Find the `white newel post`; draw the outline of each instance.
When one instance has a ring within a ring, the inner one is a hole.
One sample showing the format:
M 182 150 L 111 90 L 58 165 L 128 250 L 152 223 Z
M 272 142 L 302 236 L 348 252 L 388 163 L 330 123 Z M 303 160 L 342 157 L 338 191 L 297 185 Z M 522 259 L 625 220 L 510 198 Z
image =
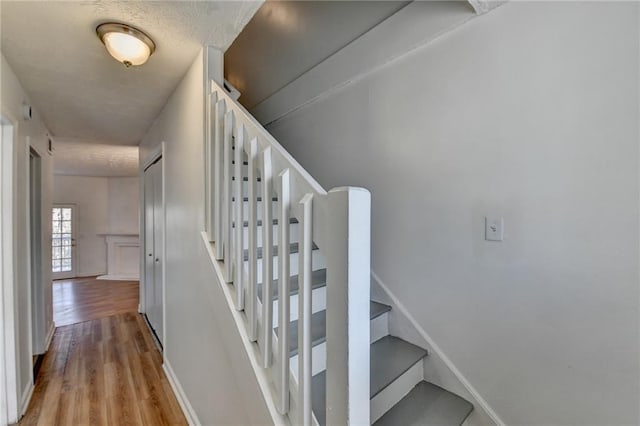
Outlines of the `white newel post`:
M 369 411 L 370 343 L 369 313 L 370 305 L 370 216 L 371 206 L 370 193 L 365 188 L 341 187 L 330 190 L 328 194 L 328 204 L 331 214 L 327 221 L 331 234 L 330 242 L 324 251 L 327 258 L 327 311 L 326 318 L 327 340 L 326 401 L 326 424 L 331 425 L 345 424 L 356 425 L 370 425 Z

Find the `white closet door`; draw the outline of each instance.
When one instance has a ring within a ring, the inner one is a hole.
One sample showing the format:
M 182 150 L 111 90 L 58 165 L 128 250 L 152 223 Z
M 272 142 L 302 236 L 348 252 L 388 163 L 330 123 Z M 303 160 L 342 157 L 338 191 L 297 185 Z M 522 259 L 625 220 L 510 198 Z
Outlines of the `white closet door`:
M 154 291 L 154 267 L 155 263 L 154 246 L 154 190 L 153 165 L 145 170 L 144 177 L 144 191 L 145 239 L 144 243 L 145 251 L 144 257 L 145 261 L 144 303 L 145 311 L 148 321 L 151 323 L 155 322 L 152 319 L 155 300 Z
M 162 288 L 163 276 L 162 271 L 164 255 L 163 250 L 163 223 L 162 180 L 162 160 L 153 165 L 154 169 L 154 251 L 155 255 L 154 272 L 154 306 L 156 310 L 154 328 L 159 339 L 162 344 L 163 326 L 163 293 Z
M 144 177 L 145 238 L 145 314 L 158 339 L 162 344 L 163 324 L 163 298 L 162 285 L 163 277 L 162 273 L 163 255 L 163 246 L 162 171 L 162 161 L 161 159 L 145 170 Z

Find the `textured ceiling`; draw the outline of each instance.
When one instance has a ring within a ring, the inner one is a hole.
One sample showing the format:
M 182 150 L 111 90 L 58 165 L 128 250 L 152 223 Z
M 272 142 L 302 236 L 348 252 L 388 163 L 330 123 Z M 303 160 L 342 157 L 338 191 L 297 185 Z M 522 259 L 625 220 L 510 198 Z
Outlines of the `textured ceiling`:
M 54 152 L 54 174 L 92 176 L 138 176 L 138 146 L 111 145 L 74 139 L 56 138 L 53 146 Z
M 377 1 L 281 1 L 275 0 L 266 2 L 250 21 L 225 54 L 225 76 L 242 94 L 239 100 L 249 109 L 324 60 L 408 4 L 406 0 Z
M 2 1 L 0 3 L 2 51 L 53 135 L 66 138 L 78 138 L 90 142 L 100 141 L 110 144 L 137 145 L 204 43 L 225 50 L 261 5 L 261 1 L 193 1 L 128 1 L 124 2 L 108 1 Z M 109 56 L 95 33 L 95 26 L 106 21 L 119 21 L 140 28 L 154 39 L 158 48 L 147 64 L 140 67 L 127 69 Z

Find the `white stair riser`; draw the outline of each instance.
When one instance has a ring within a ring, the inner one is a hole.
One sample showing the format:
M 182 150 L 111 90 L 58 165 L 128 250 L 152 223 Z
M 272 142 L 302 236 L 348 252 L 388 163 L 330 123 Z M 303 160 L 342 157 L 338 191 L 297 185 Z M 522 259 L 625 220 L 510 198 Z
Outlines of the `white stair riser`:
M 424 380 L 423 361 L 422 358 L 408 370 L 396 379 L 388 386 L 375 396 L 370 403 L 370 420 L 372 424 L 399 402 L 403 398 L 421 381 Z
M 244 221 L 248 221 L 248 217 L 249 201 L 243 201 L 243 227 L 244 225 Z M 272 219 L 278 219 L 278 201 L 271 201 L 272 205 Z M 263 213 L 262 212 L 263 210 L 262 201 L 257 201 L 257 219 L 262 220 Z M 232 214 L 235 214 L 235 200 L 232 204 Z M 233 219 L 235 223 L 235 216 Z
M 315 375 L 325 370 L 326 370 L 326 342 L 324 342 L 318 345 L 317 345 L 312 348 L 312 375 Z M 300 356 L 296 355 L 290 358 L 291 373 L 297 378 L 298 376 L 298 360 Z
M 326 265 L 325 257 L 321 254 L 319 250 L 313 250 L 312 259 L 313 270 L 323 269 Z M 299 253 L 290 254 L 290 275 L 298 275 L 298 267 Z M 263 259 L 257 259 L 257 282 L 262 284 L 262 265 Z M 274 279 L 278 279 L 278 256 L 274 256 L 272 269 Z M 248 271 L 248 261 L 244 261 L 245 272 Z
M 372 343 L 388 335 L 389 335 L 388 318 L 388 312 L 377 317 L 370 321 L 370 343 Z
M 326 309 L 326 287 L 320 287 L 312 290 L 312 314 Z M 290 321 L 294 321 L 298 319 L 298 294 L 290 296 Z M 274 315 L 273 318 L 273 324 L 274 328 L 279 326 L 278 319 L 279 299 L 274 301 L 273 308 Z
M 326 370 L 326 341 L 321 344 L 313 347 L 312 358 L 312 375 L 315 375 L 325 370 Z M 370 341 L 373 342 L 389 334 L 388 333 L 388 314 L 386 313 L 377 317 L 370 322 L 372 340 Z M 291 357 L 291 370 L 293 375 L 297 378 L 298 370 L 298 355 Z M 421 369 L 422 363 L 421 361 L 417 369 Z M 422 376 L 421 371 L 417 375 Z
M 289 224 L 290 234 L 290 243 L 298 242 L 298 223 Z M 247 249 L 249 242 L 249 228 L 245 227 L 243 231 L 243 247 Z M 257 226 L 257 243 L 258 247 L 262 247 L 262 232 L 263 234 L 262 226 Z M 274 245 L 277 245 L 278 239 L 278 232 L 279 228 L 278 225 L 273 225 L 273 241 Z
M 312 290 L 312 314 L 326 309 L 326 287 L 320 287 Z M 298 294 L 290 296 L 290 321 L 294 321 L 298 319 Z M 278 311 L 279 307 L 278 303 L 279 299 L 275 299 L 273 305 L 273 327 L 274 329 L 279 326 L 278 322 Z M 262 324 L 262 303 L 258 298 L 257 308 L 259 319 L 259 323 Z M 247 293 L 245 289 L 245 297 L 247 297 Z

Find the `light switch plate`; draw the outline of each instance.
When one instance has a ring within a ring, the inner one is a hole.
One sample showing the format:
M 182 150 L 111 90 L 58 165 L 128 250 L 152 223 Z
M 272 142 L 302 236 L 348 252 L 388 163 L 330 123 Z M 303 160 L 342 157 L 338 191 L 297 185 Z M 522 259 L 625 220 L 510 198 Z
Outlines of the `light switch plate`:
M 504 219 L 501 217 L 494 217 L 487 216 L 485 219 L 485 241 L 504 241 Z

